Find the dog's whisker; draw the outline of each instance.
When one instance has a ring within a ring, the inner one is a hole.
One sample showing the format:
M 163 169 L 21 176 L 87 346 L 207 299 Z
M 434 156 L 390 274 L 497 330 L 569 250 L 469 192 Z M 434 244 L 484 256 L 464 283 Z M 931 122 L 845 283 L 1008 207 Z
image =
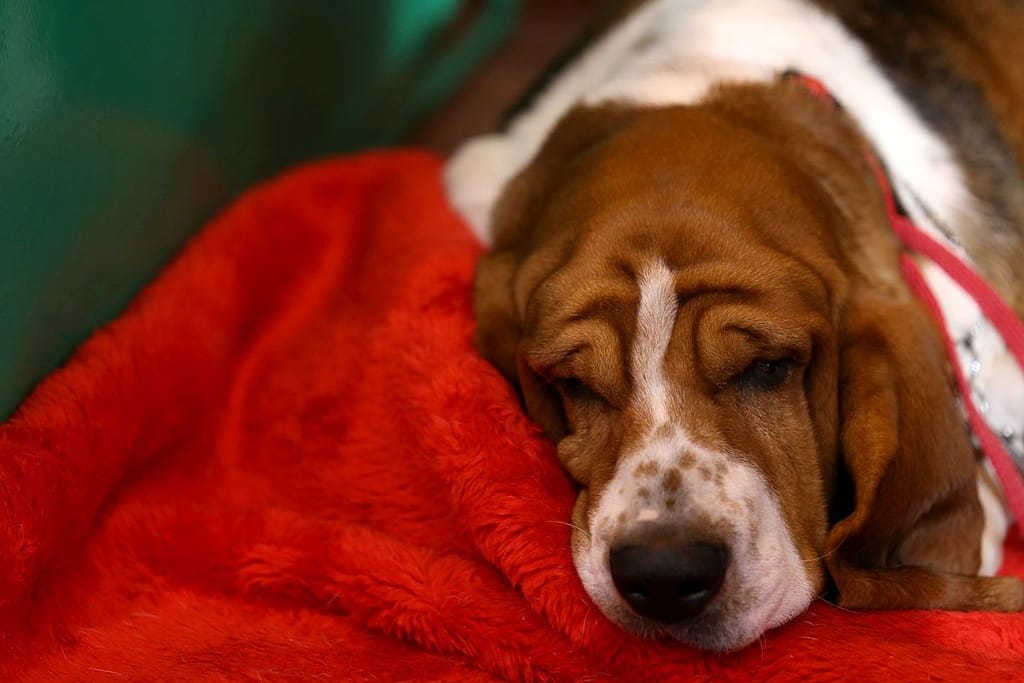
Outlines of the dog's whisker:
M 559 524 L 567 526 L 585 535 L 588 539 L 592 538 L 590 532 L 586 529 L 572 523 L 560 520 L 545 520 L 549 523 Z
M 819 599 L 831 606 L 839 610 L 849 613 L 854 614 L 859 613 L 855 610 L 850 609 L 842 606 L 830 600 L 823 596 L 819 596 Z
M 802 560 L 800 561 L 806 564 L 813 564 L 825 559 L 832 554 L 838 549 L 838 545 L 837 547 L 827 552 L 810 559 Z

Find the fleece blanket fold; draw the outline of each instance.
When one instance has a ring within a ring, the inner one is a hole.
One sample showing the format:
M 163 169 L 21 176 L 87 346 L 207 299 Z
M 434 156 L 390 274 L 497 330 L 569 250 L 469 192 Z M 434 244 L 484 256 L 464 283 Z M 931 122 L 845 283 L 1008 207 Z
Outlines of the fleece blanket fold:
M 0 681 L 183 680 L 488 681 L 843 680 L 1010 680 L 1024 675 L 1024 615 L 927 612 L 851 613 L 818 601 L 808 612 L 737 655 L 707 656 L 678 643 L 640 640 L 613 627 L 589 601 L 572 568 L 568 522 L 574 491 L 537 427 L 525 418 L 509 385 L 473 349 L 470 286 L 480 247 L 446 205 L 439 178 L 440 160 L 417 152 L 389 152 L 315 163 L 251 191 L 208 227 L 123 315 L 84 344 L 66 366 L 47 379 L 0 430 Z M 1012 539 L 1003 572 L 1024 574 L 1024 546 Z

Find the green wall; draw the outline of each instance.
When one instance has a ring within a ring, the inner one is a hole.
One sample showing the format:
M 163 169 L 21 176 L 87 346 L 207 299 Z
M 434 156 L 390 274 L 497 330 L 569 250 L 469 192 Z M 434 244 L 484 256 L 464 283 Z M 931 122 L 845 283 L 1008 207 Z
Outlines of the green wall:
M 95 328 L 114 317 L 206 218 L 248 185 L 298 161 L 341 151 L 394 143 L 421 116 L 445 96 L 500 37 L 514 20 L 518 0 L 489 0 L 471 20 L 453 24 L 462 4 L 459 0 L 192 0 L 0 0 L 0 419 L 49 371 Z

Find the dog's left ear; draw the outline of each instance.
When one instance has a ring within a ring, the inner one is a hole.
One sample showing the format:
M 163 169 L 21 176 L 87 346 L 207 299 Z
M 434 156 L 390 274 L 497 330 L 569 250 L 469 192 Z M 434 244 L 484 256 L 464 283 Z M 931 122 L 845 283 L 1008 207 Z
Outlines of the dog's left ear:
M 854 608 L 922 608 L 1011 611 L 1024 609 L 1024 583 L 1015 578 L 974 577 L 980 565 L 980 540 L 984 519 L 977 493 L 975 455 L 954 398 L 950 372 L 938 330 L 926 312 L 908 293 L 879 292 L 865 284 L 852 298 L 843 317 L 840 344 L 839 406 L 842 464 L 853 488 L 852 511 L 832 527 L 826 541 L 826 562 L 839 593 L 839 604 Z

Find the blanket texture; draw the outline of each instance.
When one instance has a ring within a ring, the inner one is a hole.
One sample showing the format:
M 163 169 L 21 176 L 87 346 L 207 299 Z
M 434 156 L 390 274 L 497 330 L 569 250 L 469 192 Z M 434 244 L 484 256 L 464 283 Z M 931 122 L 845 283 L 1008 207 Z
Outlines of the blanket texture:
M 437 158 L 415 152 L 391 152 L 313 164 L 252 191 L 205 230 L 120 318 L 85 343 L 64 368 L 51 375 L 0 430 L 0 681 L 328 680 L 399 681 L 930 680 L 1018 680 L 1024 670 L 1024 615 L 928 612 L 852 613 L 821 603 L 740 654 L 707 656 L 674 642 L 643 641 L 617 629 L 591 604 L 572 569 L 567 521 L 575 493 L 536 426 L 523 417 L 512 389 L 472 348 L 471 279 L 480 248 L 444 202 Z M 1011 539 L 1003 572 L 1024 574 L 1024 544 Z

